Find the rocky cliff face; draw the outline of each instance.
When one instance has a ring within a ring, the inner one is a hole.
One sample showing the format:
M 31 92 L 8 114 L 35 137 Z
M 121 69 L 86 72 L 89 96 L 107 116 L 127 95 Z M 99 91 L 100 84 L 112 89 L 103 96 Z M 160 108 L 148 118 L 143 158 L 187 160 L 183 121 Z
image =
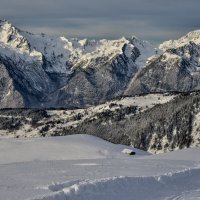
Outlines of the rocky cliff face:
M 10 75 L 7 70 L 4 64 L 0 63 L 0 73 L 1 71 L 0 80 L 0 103 L 1 107 L 11 107 L 9 108 L 22 107 L 24 104 L 23 98 L 22 96 L 17 90 L 13 82 L 13 80 L 10 76 Z
M 21 107 L 38 108 L 42 110 L 26 109 L 0 109 L 0 135 L 11 135 L 16 137 L 25 136 L 35 136 L 76 134 L 83 133 L 95 135 L 115 143 L 131 144 L 138 148 L 153 152 L 163 152 L 200 145 L 200 113 L 200 62 L 200 31 L 191 32 L 178 40 L 165 42 L 156 49 L 147 42 L 139 40 L 135 37 L 129 39 L 123 38 L 116 40 L 81 40 L 69 38 L 48 36 L 43 34 L 37 35 L 19 30 L 7 21 L 0 21 L 0 108 L 17 108 Z M 46 110 L 41 108 L 62 107 L 65 110 Z M 76 108 L 83 108 L 76 110 L 66 110 L 71 107 Z M 123 97 L 128 95 L 132 97 Z
M 122 38 L 118 40 L 88 40 L 68 39 L 64 37 L 51 37 L 43 34 L 39 35 L 34 35 L 30 33 L 21 31 L 6 21 L 0 21 L 0 59 L 12 80 L 14 89 L 19 93 L 23 100 L 20 106 L 27 107 L 83 107 L 100 103 L 117 96 L 122 95 L 130 80 L 143 65 L 149 57 L 154 54 L 154 50 L 153 46 L 146 42 L 133 38 L 130 39 Z M 2 99 L 11 98 L 2 93 Z M 5 107 L 2 103 L 1 107 Z
M 138 94 L 173 91 L 186 92 L 200 89 L 200 31 L 190 32 L 185 36 L 177 40 L 164 42 L 157 49 L 147 42 L 140 40 L 135 37 L 129 39 L 123 38 L 116 40 L 89 40 L 85 39 L 81 40 L 70 38 L 48 36 L 44 34 L 36 35 L 19 30 L 10 23 L 6 21 L 0 21 L 0 59 L 3 69 L 1 79 L 4 79 L 4 70 L 8 73 L 13 86 L 13 90 L 20 96 L 20 104 L 11 101 L 16 98 L 12 92 L 7 93 L 2 89 L 0 98 L 10 104 L 2 103 L 0 107 L 7 107 L 7 105 L 18 105 L 25 107 L 85 107 L 99 104 L 119 96 L 126 95 L 130 96 Z
M 194 31 L 176 41 L 169 41 L 164 43 L 159 46 L 160 50 L 156 58 L 151 60 L 138 74 L 125 93 L 125 94 L 129 95 L 145 93 L 156 92 L 177 91 L 181 91 L 183 92 L 199 90 L 200 88 L 200 84 L 199 80 L 200 76 L 200 31 Z

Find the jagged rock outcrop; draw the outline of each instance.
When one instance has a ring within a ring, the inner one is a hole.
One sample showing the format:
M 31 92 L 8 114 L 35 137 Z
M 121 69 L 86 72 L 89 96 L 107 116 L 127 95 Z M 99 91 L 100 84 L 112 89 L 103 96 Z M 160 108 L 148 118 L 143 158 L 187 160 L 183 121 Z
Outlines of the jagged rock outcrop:
M 11 91 L 8 96 L 5 89 L 1 90 L 1 98 L 5 102 L 0 105 L 1 108 L 11 105 L 18 105 L 24 107 L 34 107 L 38 108 L 47 107 L 79 107 L 81 108 L 99 104 L 119 96 L 125 95 L 132 96 L 138 94 L 175 91 L 184 92 L 200 90 L 200 31 L 191 32 L 178 40 L 165 42 L 157 49 L 147 42 L 140 40 L 135 37 L 129 39 L 123 38 L 116 40 L 89 40 L 85 39 L 81 40 L 71 38 L 48 36 L 44 34 L 36 35 L 19 30 L 10 23 L 6 21 L 0 21 L 0 61 L 3 68 L 0 78 L 3 79 L 5 69 L 10 78 L 15 92 L 20 98 L 20 103 L 12 102 L 16 98 Z
M 0 62 L 0 73 L 1 71 L 0 78 L 0 103 L 1 107 L 11 107 L 9 108 L 21 107 L 24 105 L 24 101 L 22 96 L 18 91 L 14 83 L 13 84 L 13 80 L 10 76 L 10 75 L 7 70 L 5 66 Z
M 185 92 L 199 90 L 200 88 L 200 31 L 194 31 L 176 41 L 169 41 L 164 43 L 160 45 L 160 51 L 156 58 L 151 60 L 138 74 L 134 79 L 134 80 L 128 88 L 125 93 L 127 95 L 141 94 L 144 93 L 159 92 L 176 91 Z
M 15 88 L 22 97 L 24 102 L 19 106 L 28 107 L 83 107 L 100 103 L 113 98 L 117 96 L 122 95 L 129 82 L 150 55 L 151 57 L 154 53 L 154 48 L 149 43 L 133 38 L 130 39 L 122 38 L 118 40 L 88 40 L 68 39 L 64 37 L 51 37 L 43 34 L 39 35 L 34 35 L 30 33 L 19 30 L 7 21 L 0 21 L 0 58 L 2 63 L 6 68 L 13 82 Z M 1 107 L 5 107 L 2 103 Z

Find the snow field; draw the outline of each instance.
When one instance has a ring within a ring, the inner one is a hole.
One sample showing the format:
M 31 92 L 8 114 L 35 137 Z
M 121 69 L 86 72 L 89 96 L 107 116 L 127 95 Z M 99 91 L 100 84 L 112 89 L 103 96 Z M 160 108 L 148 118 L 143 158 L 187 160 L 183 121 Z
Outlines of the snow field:
M 199 148 L 186 149 L 179 151 L 164 154 L 154 155 L 129 147 L 122 145 L 115 145 L 95 137 L 86 135 L 71 135 L 73 136 L 42 138 L 29 138 L 11 139 L 0 138 L 0 199 L 5 200 L 63 200 L 103 200 L 129 200 L 140 199 L 157 200 L 198 199 L 200 196 L 200 165 Z M 137 153 L 134 157 L 121 152 L 126 148 L 131 149 Z

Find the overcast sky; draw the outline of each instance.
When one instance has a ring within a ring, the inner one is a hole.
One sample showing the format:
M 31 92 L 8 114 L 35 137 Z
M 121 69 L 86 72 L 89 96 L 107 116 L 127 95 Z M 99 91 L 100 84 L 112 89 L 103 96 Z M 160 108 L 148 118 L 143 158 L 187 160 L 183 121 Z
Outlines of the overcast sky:
M 41 33 L 41 32 L 53 35 L 60 35 L 77 37 L 100 38 L 118 38 L 124 36 L 128 36 L 135 35 L 140 38 L 152 41 L 153 42 L 158 42 L 170 39 L 174 39 L 188 32 L 196 29 L 200 29 L 200 0 L 0 0 L 0 18 L 9 20 L 21 29 L 36 33 Z

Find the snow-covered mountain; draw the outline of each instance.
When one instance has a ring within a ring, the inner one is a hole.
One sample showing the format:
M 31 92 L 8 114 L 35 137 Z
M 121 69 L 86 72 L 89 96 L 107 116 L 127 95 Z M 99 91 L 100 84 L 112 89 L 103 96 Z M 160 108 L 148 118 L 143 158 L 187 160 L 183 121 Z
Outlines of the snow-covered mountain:
M 156 48 L 149 43 L 134 37 L 115 40 L 92 40 L 50 36 L 43 34 L 36 35 L 20 30 L 7 21 L 0 21 L 0 199 L 9 200 L 30 199 L 37 200 L 72 199 L 103 200 L 140 199 L 198 199 L 200 195 L 200 161 L 199 157 L 200 135 L 200 31 L 191 32 L 178 40 L 165 42 Z M 128 155 L 127 152 L 134 152 L 134 156 Z M 40 138 L 47 136 L 66 136 Z M 169 151 L 185 149 L 181 151 L 171 152 Z M 169 152 L 165 154 L 153 155 L 164 152 Z
M 134 79 L 134 80 L 125 93 L 129 95 L 153 92 L 179 91 L 185 92 L 199 90 L 200 88 L 200 30 L 191 32 L 177 40 L 173 41 L 172 40 L 165 42 L 159 46 L 158 56 L 154 59 L 149 62 L 146 67 L 141 70 Z
M 157 48 L 150 44 L 135 37 L 129 38 L 123 38 L 116 40 L 92 40 L 50 36 L 43 34 L 35 35 L 18 29 L 7 21 L 0 21 L 0 66 L 1 72 L 0 97 L 1 107 L 81 107 L 81 108 L 99 104 L 112 99 L 118 96 L 139 94 L 157 92 L 178 91 L 182 91 L 186 92 L 200 89 L 200 31 L 195 31 L 191 32 L 177 40 L 164 42 Z
M 135 37 L 129 39 L 123 38 L 116 40 L 89 40 L 85 39 L 81 40 L 71 38 L 48 36 L 44 34 L 36 35 L 19 30 L 7 21 L 0 21 L 0 64 L 2 72 L 0 78 L 2 83 L 0 86 L 0 97 L 1 107 L 16 107 L 20 106 L 25 107 L 82 107 L 89 105 L 93 105 L 123 94 L 125 89 L 138 70 L 144 66 L 148 58 L 155 54 L 155 50 L 153 46 L 147 42 L 140 40 Z M 17 102 L 13 101 L 17 96 Z
M 200 30 L 196 30 L 196 31 L 189 32 L 188 34 L 184 36 L 177 40 L 170 40 L 163 43 L 158 47 L 164 51 L 168 50 L 166 49 L 177 48 L 182 47 L 190 43 L 190 42 L 194 42 L 195 44 L 200 45 Z

